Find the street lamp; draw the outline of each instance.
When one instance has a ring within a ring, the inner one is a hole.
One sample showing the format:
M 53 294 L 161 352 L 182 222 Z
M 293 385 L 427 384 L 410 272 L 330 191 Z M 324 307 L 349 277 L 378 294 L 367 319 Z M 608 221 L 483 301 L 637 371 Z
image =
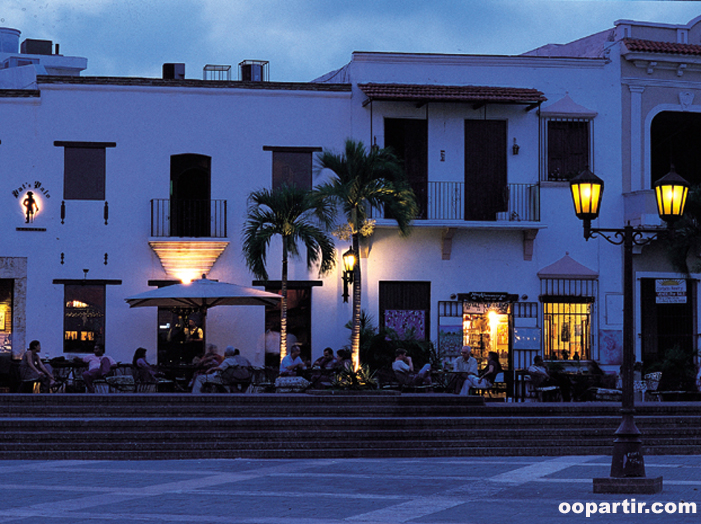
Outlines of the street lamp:
M 354 271 L 357 260 L 356 254 L 351 246 L 342 256 L 344 268 L 343 275 L 343 281 L 344 285 L 343 292 L 343 297 L 344 303 L 348 302 L 349 295 L 348 290 L 348 286 L 353 284 L 354 278 Z
M 662 477 L 646 478 L 640 433 L 635 424 L 633 369 L 635 357 L 634 353 L 633 296 L 633 267 L 632 254 L 634 245 L 642 246 L 652 241 L 663 229 L 633 228 L 628 222 L 623 229 L 600 229 L 591 227 L 591 221 L 598 217 L 604 185 L 603 181 L 587 168 L 569 182 L 577 217 L 583 220 L 585 240 L 599 236 L 611 243 L 624 246 L 624 294 L 622 392 L 622 421 L 615 434 L 610 477 L 593 479 L 594 493 L 621 493 L 654 494 L 662 491 Z M 687 195 L 689 184 L 675 172 L 673 165 L 669 173 L 654 183 L 659 216 L 669 224 L 682 216 Z

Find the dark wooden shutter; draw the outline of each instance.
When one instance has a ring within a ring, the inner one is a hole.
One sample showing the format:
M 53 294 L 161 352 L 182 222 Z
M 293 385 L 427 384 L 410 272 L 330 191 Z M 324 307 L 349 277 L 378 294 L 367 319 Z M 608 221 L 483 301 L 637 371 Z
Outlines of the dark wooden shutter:
M 494 120 L 465 120 L 465 220 L 482 221 L 495 221 L 497 213 L 506 211 L 508 207 L 506 152 L 506 122 Z
M 385 126 L 385 146 L 393 149 L 395 153 L 403 162 L 407 179 L 414 193 L 419 209 L 419 214 L 417 218 L 427 219 L 428 187 L 428 132 L 427 121 L 422 119 L 389 119 L 384 120 Z
M 104 148 L 89 147 L 85 148 L 77 147 L 65 147 L 64 152 L 64 199 L 83 200 L 105 200 L 105 172 L 106 154 Z

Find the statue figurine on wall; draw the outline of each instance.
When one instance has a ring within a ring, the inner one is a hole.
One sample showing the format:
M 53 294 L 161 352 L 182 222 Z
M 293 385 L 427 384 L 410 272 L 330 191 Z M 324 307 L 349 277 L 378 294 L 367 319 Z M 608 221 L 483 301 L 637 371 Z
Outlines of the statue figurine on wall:
M 28 191 L 22 205 L 26 208 L 25 209 L 26 218 L 25 223 L 29 223 L 33 222 L 34 216 L 39 210 L 38 205 L 33 195 L 33 191 Z

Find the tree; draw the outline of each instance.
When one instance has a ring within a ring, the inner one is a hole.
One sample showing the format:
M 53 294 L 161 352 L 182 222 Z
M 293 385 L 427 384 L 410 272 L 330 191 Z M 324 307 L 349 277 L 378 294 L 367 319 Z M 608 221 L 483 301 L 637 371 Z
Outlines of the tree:
M 312 192 L 295 186 L 284 186 L 275 190 L 262 189 L 251 193 L 248 198 L 247 218 L 243 229 L 243 250 L 247 266 L 257 278 L 268 280 L 266 265 L 268 249 L 273 238 L 280 235 L 282 243 L 281 308 L 280 355 L 282 359 L 287 353 L 287 299 L 288 257 L 300 257 L 299 241 L 305 246 L 307 267 L 311 270 L 318 263 L 320 276 L 327 273 L 335 266 L 335 249 L 333 240 L 326 232 L 332 223 L 334 214 L 332 205 L 323 200 L 316 198 Z
M 316 190 L 321 198 L 332 201 L 340 207 L 347 223 L 337 234 L 341 238 L 352 238 L 352 250 L 356 253 L 357 261 L 354 268 L 351 348 L 355 369 L 359 368 L 359 356 L 361 320 L 361 273 L 359 260 L 360 246 L 360 236 L 371 236 L 374 222 L 370 220 L 369 213 L 371 208 L 382 209 L 397 222 L 401 236 L 409 235 L 411 221 L 417 216 L 418 209 L 413 192 L 407 182 L 401 162 L 388 148 L 380 149 L 374 147 L 368 152 L 362 142 L 347 139 L 345 143 L 345 150 L 340 154 L 325 150 L 317 157 L 317 169 L 329 169 L 335 175 L 330 182 L 320 185 Z
M 672 234 L 665 238 L 667 256 L 674 268 L 685 275 L 701 271 L 701 262 L 698 255 L 701 250 L 701 186 L 697 185 L 690 188 L 686 203 L 684 215 L 671 226 Z

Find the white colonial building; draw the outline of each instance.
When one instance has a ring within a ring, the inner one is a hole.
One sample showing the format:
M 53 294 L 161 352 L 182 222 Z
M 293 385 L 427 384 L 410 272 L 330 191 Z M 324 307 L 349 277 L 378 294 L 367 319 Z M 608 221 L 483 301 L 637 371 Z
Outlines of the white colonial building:
M 362 248 L 363 306 L 379 324 L 432 341 L 446 354 L 468 341 L 480 355 L 495 349 L 508 369 L 525 367 L 537 352 L 552 360 L 591 359 L 614 371 L 621 362 L 622 298 L 622 249 L 600 240 L 586 241 L 572 207 L 568 180 L 587 166 L 607 183 L 599 227 L 658 224 L 650 185 L 668 171 L 671 161 L 691 183 L 701 182 L 701 155 L 692 140 L 701 125 L 698 87 L 701 76 L 701 24 L 698 19 L 684 26 L 618 21 L 613 29 L 563 46 L 550 45 L 519 56 L 354 53 L 348 65 L 308 84 L 267 81 L 267 62 L 241 61 L 238 80 L 231 80 L 228 67 L 206 66 L 202 79 L 186 78 L 183 64 L 164 64 L 163 78 L 81 77 L 88 60 L 55 54 L 50 41 L 20 40 L 19 30 L 0 30 L 0 343 L 17 355 L 35 338 L 51 356 L 84 352 L 101 340 L 115 359 L 129 362 L 136 346 L 148 347 L 162 362 L 189 358 L 188 350 L 174 335 L 180 321 L 201 321 L 196 312 L 128 308 L 125 297 L 205 273 L 208 278 L 278 291 L 281 266 L 276 249 L 268 259 L 271 282 L 255 282 L 243 262 L 241 234 L 249 192 L 289 181 L 311 187 L 318 180 L 312 163 L 322 149 L 340 151 L 349 136 L 370 146 L 392 146 L 403 159 L 421 209 L 409 238 L 400 238 L 393 222 L 376 211 L 376 230 Z M 655 360 L 670 343 L 697 344 L 697 280 L 673 272 L 659 246 L 654 243 L 635 256 L 637 358 Z M 291 264 L 291 332 L 317 357 L 325 346 L 340 348 L 348 343 L 351 304 L 342 301 L 342 267 L 322 278 L 307 270 L 303 260 Z M 260 307 L 220 307 L 209 310 L 205 328 L 207 343 L 238 346 L 256 364 L 264 363 L 262 340 L 277 314 Z M 339 256 L 349 243 L 338 241 Z

